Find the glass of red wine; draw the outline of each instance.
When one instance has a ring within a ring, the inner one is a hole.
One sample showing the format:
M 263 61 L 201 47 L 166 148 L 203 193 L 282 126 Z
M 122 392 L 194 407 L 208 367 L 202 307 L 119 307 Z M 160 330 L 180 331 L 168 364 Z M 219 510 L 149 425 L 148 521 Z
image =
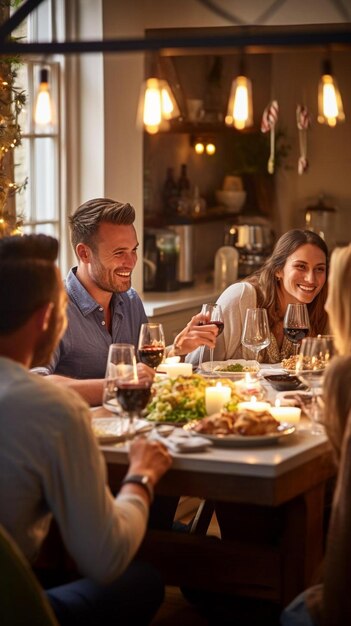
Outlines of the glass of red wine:
M 140 331 L 138 345 L 138 353 L 139 361 L 156 370 L 162 361 L 165 353 L 165 339 L 162 323 L 142 323 Z
M 298 354 L 301 341 L 308 335 L 309 329 L 309 318 L 307 306 L 306 304 L 296 303 L 288 304 L 285 314 L 283 324 L 284 335 L 293 343 L 293 350 L 294 356 Z
M 218 332 L 217 337 L 223 332 L 224 328 L 223 313 L 220 305 L 216 303 L 207 303 L 202 305 L 201 314 L 205 317 L 198 325 L 203 326 L 211 324 L 217 326 Z M 201 367 L 203 361 L 205 345 L 201 347 L 199 362 L 199 367 Z M 214 349 L 210 347 L 210 368 L 212 372 Z
M 140 380 L 138 376 L 135 349 L 134 345 L 130 344 L 111 344 L 109 351 L 105 378 L 103 402 L 104 407 L 120 415 L 123 426 L 123 434 L 126 439 L 131 439 L 135 434 L 135 418 L 139 416 L 141 412 L 146 406 L 149 400 L 151 392 L 151 379 L 146 379 Z M 125 424 L 124 416 L 125 412 L 128 416 L 128 422 Z

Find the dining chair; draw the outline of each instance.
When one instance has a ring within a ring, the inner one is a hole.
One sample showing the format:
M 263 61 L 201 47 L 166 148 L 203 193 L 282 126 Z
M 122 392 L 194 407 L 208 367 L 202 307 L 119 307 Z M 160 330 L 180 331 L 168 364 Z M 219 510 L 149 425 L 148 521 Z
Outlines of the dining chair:
M 44 593 L 31 570 L 30 566 L 16 544 L 0 524 L 0 620 L 2 626 L 21 626 L 29 623 L 33 626 L 58 626 L 58 622 Z

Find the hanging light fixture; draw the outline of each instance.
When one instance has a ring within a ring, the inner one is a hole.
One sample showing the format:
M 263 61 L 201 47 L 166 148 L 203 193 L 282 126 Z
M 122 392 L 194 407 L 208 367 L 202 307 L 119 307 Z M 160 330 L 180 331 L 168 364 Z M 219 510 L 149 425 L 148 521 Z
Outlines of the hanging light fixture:
M 168 81 L 163 78 L 159 78 L 161 70 L 159 66 L 159 60 L 154 57 L 151 60 L 152 67 L 149 73 L 149 77 L 142 85 L 140 94 L 138 112 L 138 124 L 144 128 L 149 134 L 155 134 L 160 130 L 166 130 L 169 126 L 169 120 L 176 118 L 180 116 L 180 110 L 176 99 Z
M 34 116 L 35 124 L 40 128 L 46 128 L 54 124 L 54 111 L 49 82 L 49 70 L 46 68 L 41 68 L 39 76 L 39 84 L 34 111 Z
M 325 60 L 323 63 L 322 75 L 319 82 L 318 91 L 318 122 L 333 127 L 338 123 L 345 121 L 345 116 L 341 97 L 337 82 L 332 73 L 331 63 L 330 60 Z
M 240 63 L 239 75 L 233 80 L 228 103 L 227 113 L 225 119 L 225 123 L 229 126 L 233 126 L 239 130 L 249 127 L 253 125 L 252 85 L 250 79 L 245 74 L 244 61 L 242 57 Z

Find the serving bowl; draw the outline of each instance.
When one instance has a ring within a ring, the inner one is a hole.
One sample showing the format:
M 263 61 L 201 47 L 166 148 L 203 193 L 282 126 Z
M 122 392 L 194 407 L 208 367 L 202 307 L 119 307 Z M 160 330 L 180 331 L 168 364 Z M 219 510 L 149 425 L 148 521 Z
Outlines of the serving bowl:
M 287 391 L 305 388 L 297 376 L 292 375 L 285 373 L 287 374 L 276 374 L 268 375 L 264 376 L 265 380 L 271 384 L 273 388 L 279 391 Z
M 218 203 L 223 205 L 227 208 L 228 212 L 235 213 L 239 213 L 243 207 L 246 199 L 246 191 L 220 190 L 216 190 L 216 199 Z

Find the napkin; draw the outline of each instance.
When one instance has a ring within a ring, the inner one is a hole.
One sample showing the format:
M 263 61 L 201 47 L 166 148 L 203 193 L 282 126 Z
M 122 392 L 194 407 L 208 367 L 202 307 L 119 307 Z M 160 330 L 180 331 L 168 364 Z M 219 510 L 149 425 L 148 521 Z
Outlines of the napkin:
M 178 453 L 195 452 L 207 451 L 205 450 L 212 445 L 212 442 L 203 437 L 195 436 L 180 429 L 179 429 L 166 438 L 161 436 L 156 432 L 152 432 L 150 438 L 161 442 L 168 448 L 170 452 Z

